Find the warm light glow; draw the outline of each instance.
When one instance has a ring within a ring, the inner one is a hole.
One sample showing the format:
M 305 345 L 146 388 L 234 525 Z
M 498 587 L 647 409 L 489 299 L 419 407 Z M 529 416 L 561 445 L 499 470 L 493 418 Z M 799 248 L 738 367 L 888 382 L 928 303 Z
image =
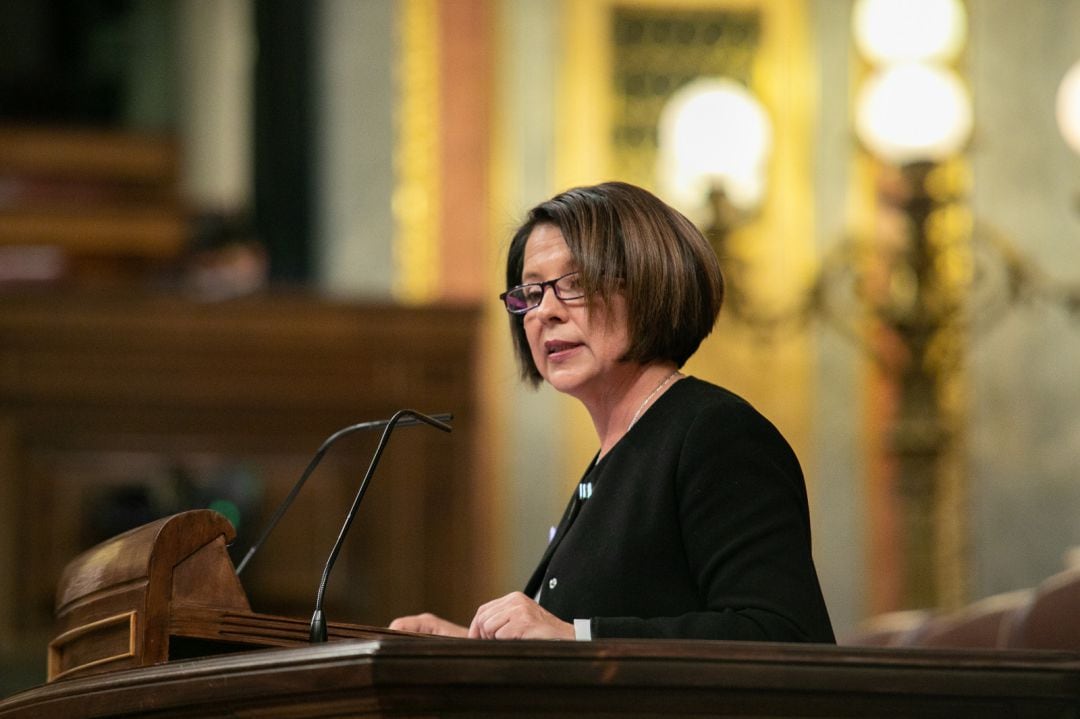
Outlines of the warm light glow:
M 952 72 L 918 63 L 910 63 L 894 66 L 871 77 L 860 93 L 856 110 L 856 133 L 872 154 L 897 164 L 919 161 L 940 161 L 956 153 L 964 146 L 972 130 L 972 111 L 967 91 L 957 76 Z
M 1062 81 L 1058 91 L 1056 107 L 1057 120 L 1061 134 L 1072 149 L 1080 155 L 1080 60 L 1069 69 Z
M 964 44 L 966 32 L 966 13 L 961 0 L 857 0 L 853 12 L 853 30 L 859 50 L 868 60 L 881 63 L 920 61 L 949 61 L 955 58 Z
M 702 78 L 688 84 L 675 93 L 664 108 L 659 121 L 659 179 L 666 197 L 678 206 L 686 208 L 700 206 L 712 187 L 721 187 L 734 207 L 743 210 L 753 209 L 761 203 L 765 190 L 765 170 L 772 139 L 771 123 L 761 104 L 745 87 L 731 80 L 716 78 Z

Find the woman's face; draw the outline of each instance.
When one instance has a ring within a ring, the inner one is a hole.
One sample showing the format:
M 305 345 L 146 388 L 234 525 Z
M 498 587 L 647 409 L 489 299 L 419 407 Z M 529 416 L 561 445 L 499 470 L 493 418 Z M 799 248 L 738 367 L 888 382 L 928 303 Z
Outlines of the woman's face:
M 626 304 L 623 295 L 616 293 L 607 304 L 596 304 L 590 316 L 585 298 L 564 301 L 557 298 L 552 288 L 547 287 L 541 304 L 523 316 L 524 327 L 533 360 L 542 377 L 556 389 L 586 402 L 602 398 L 607 390 L 617 384 L 619 377 L 630 369 L 626 363 L 619 361 L 629 347 Z M 522 283 L 539 282 L 554 279 L 578 269 L 560 230 L 552 224 L 540 224 L 535 227 L 527 240 L 524 252 Z

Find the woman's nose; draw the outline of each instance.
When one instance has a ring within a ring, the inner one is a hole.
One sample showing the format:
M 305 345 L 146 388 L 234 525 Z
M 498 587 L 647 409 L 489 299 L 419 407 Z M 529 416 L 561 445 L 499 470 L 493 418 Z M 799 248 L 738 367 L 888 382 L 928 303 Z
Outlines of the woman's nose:
M 553 286 L 547 286 L 542 296 L 539 304 L 534 311 L 540 319 L 548 320 L 561 318 L 565 310 L 565 306 L 562 300 L 558 298 Z

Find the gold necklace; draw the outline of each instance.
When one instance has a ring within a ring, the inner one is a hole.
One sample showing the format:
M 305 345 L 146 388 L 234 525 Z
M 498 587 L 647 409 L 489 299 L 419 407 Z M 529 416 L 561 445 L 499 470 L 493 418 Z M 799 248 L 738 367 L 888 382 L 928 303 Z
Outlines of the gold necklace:
M 662 381 L 644 400 L 638 408 L 627 427 L 627 432 L 635 424 L 648 403 L 673 377 L 679 373 L 677 369 L 665 377 Z

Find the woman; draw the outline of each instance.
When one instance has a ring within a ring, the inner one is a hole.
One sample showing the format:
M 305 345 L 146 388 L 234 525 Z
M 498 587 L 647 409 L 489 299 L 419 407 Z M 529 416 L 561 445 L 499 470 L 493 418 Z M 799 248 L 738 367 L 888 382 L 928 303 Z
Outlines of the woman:
M 806 490 L 797 458 L 775 427 L 737 395 L 678 371 L 713 328 L 723 299 L 723 283 L 716 257 L 703 237 L 685 217 L 646 191 L 621 182 L 569 190 L 534 208 L 511 242 L 507 264 L 507 290 L 503 295 L 523 377 L 535 385 L 543 381 L 581 401 L 592 418 L 600 445 L 527 588 L 481 605 L 467 628 L 429 614 L 399 618 L 389 625 L 393 629 L 474 638 L 553 638 L 650 637 L 829 642 L 835 641 L 812 560 Z

